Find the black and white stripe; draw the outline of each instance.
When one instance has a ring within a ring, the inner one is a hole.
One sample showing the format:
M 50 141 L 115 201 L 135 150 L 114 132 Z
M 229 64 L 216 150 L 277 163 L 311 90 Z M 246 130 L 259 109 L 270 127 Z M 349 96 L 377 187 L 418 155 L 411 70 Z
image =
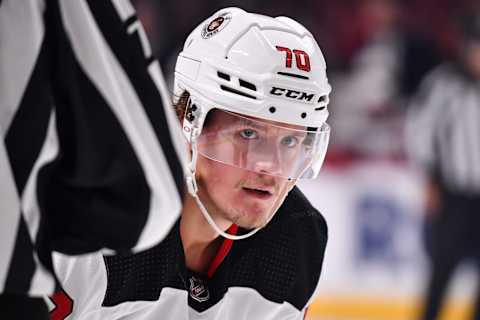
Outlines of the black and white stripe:
M 138 251 L 153 246 L 168 233 L 180 211 L 186 151 L 178 124 L 170 104 L 158 63 L 153 57 L 143 30 L 130 3 L 125 0 L 98 1 L 78 0 L 3 0 L 0 9 L 0 131 L 4 145 L 1 187 L 7 214 L 2 210 L 0 229 L 2 244 L 0 255 L 0 291 L 39 294 L 52 293 L 55 283 L 45 268 L 52 270 L 51 249 L 70 254 L 79 254 L 103 249 L 117 251 Z
M 36 262 L 34 256 L 33 245 L 28 232 L 24 218 L 21 214 L 20 203 L 11 171 L 5 148 L 2 141 L 0 145 L 0 179 L 2 188 L 0 194 L 0 220 L 2 228 L 2 234 L 0 244 L 0 251 L 1 255 L 0 264 L 0 292 L 21 293 L 28 292 L 30 288 L 30 282 L 35 272 L 36 266 Z M 53 279 L 47 276 L 46 280 L 51 282 L 50 285 L 53 286 Z
M 0 127 L 2 131 L 2 147 L 6 147 L 4 161 L 8 160 L 7 164 L 2 163 L 3 172 L 11 168 L 12 173 L 5 173 L 8 177 L 1 180 L 2 195 L 11 201 L 2 199 L 2 203 L 10 203 L 9 208 L 2 210 L 1 223 L 2 242 L 10 243 L 12 240 L 14 245 L 1 251 L 3 263 L 7 263 L 0 271 L 3 279 L 0 285 L 2 292 L 39 294 L 53 291 L 54 283 L 52 276 L 44 271 L 44 267 L 39 263 L 32 239 L 35 239 L 38 230 L 40 215 L 30 207 L 25 211 L 20 198 L 43 144 L 46 135 L 51 109 L 51 103 L 45 87 L 46 83 L 40 78 L 45 58 L 43 40 L 45 32 L 42 16 L 46 4 L 42 1 L 24 1 L 20 2 L 4 1 L 0 9 L 0 41 L 1 45 L 0 66 Z M 28 130 L 21 130 L 22 124 L 31 125 Z M 15 220 L 8 219 L 8 215 L 16 215 Z
M 453 191 L 480 193 L 480 83 L 468 77 L 460 67 L 455 65 L 443 65 L 432 72 L 425 80 L 410 109 L 407 119 L 407 147 L 415 160 L 425 166 L 433 174 L 438 175 L 444 185 Z

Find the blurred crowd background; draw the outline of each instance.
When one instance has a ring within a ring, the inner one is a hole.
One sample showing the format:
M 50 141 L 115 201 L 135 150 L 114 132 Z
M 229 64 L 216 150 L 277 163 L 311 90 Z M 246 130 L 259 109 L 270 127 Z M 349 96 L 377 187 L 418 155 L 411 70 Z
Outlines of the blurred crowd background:
M 326 58 L 328 76 L 333 88 L 330 105 L 331 143 L 323 171 L 318 181 L 304 183 L 302 187 L 327 218 L 330 229 L 330 237 L 323 274 L 321 295 L 312 308 L 308 319 L 417 319 L 422 308 L 429 275 L 429 233 L 427 200 L 428 196 L 428 178 L 424 172 L 410 162 L 406 151 L 410 142 L 405 136 L 405 124 L 411 102 L 424 78 L 429 72 L 443 62 L 456 59 L 462 39 L 460 26 L 466 10 L 476 5 L 479 0 L 248 0 L 238 1 L 216 0 L 133 0 L 134 5 L 150 39 L 154 53 L 161 63 L 168 85 L 172 87 L 175 60 L 187 36 L 193 28 L 220 8 L 238 6 L 248 11 L 275 16 L 285 15 L 294 18 L 306 26 L 316 38 Z M 471 317 L 477 276 L 467 264 L 455 276 L 455 285 L 450 286 L 450 302 L 443 308 L 441 319 L 462 320 Z M 473 139 L 478 145 L 480 136 Z

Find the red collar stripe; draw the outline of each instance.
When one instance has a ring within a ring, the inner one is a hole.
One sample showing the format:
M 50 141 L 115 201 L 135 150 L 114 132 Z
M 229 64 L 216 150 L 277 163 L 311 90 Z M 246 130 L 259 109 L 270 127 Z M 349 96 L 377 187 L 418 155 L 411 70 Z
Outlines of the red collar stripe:
M 207 273 L 209 278 L 212 278 L 214 274 L 219 266 L 223 261 L 229 252 L 233 244 L 233 240 L 229 239 L 224 239 L 224 240 L 217 253 L 215 257 L 210 265 Z M 235 236 L 238 230 L 238 226 L 234 224 L 232 224 L 232 225 L 227 231 L 227 233 Z

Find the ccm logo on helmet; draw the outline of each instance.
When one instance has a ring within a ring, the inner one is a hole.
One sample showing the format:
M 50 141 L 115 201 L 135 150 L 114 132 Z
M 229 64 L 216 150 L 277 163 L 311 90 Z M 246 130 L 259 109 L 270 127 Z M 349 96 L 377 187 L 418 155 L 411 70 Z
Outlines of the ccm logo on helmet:
M 309 93 L 301 91 L 276 87 L 272 87 L 269 93 L 272 95 L 276 96 L 280 96 L 288 98 L 297 100 L 301 102 L 310 103 L 314 101 L 315 94 L 313 93 Z

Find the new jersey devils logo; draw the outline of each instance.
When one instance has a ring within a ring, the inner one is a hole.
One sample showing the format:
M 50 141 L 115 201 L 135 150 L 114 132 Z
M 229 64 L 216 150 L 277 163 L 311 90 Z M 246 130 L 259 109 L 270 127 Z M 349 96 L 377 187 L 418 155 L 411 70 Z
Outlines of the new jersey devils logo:
M 210 22 L 209 25 L 207 27 L 207 31 L 210 32 L 211 32 L 217 29 L 223 23 L 224 19 L 223 17 L 219 17 Z
M 202 29 L 201 36 L 205 39 L 207 39 L 221 31 L 228 24 L 231 19 L 231 13 L 229 12 L 224 12 L 218 16 L 208 22 L 204 25 Z

